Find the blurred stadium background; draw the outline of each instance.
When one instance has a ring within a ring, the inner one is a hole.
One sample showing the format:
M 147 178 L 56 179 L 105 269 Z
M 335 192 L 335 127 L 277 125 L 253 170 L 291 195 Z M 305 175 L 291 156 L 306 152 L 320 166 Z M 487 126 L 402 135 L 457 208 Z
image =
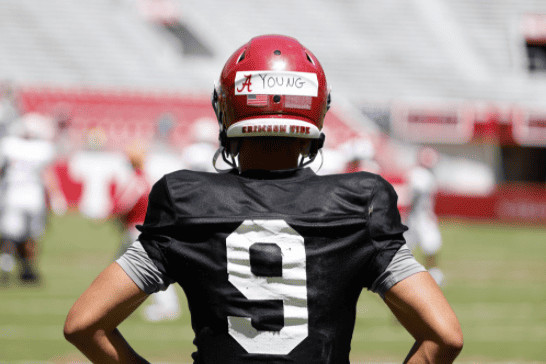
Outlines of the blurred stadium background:
M 24 285 L 13 279 L 0 285 L 0 363 L 54 363 L 85 362 L 85 358 L 63 339 L 62 326 L 70 306 L 96 275 L 112 261 L 122 233 L 115 221 L 107 220 L 116 186 L 128 176 L 123 150 L 134 140 L 143 140 L 152 148 L 180 156 L 180 168 L 194 168 L 183 152 L 193 144 L 206 141 L 210 122 L 215 123 L 209 95 L 224 63 L 234 50 L 254 36 L 269 33 L 291 35 L 310 48 L 322 63 L 332 88 L 333 106 L 327 117 L 325 163 L 322 173 L 344 171 L 351 155 L 346 149 L 355 139 L 370 142 L 378 170 L 397 187 L 402 212 L 411 198 L 405 177 L 421 146 L 431 146 L 441 154 L 434 171 L 439 185 L 436 207 L 444 243 L 440 263 L 448 280 L 444 291 L 459 316 L 466 339 L 458 363 L 546 363 L 546 95 L 546 2 L 533 0 L 459 1 L 439 0 L 401 1 L 328 0 L 230 1 L 206 0 L 1 0 L 0 5 L 0 118 L 3 131 L 28 115 L 43 115 L 47 124 L 44 131 L 57 146 L 57 156 L 50 169 L 58 180 L 66 205 L 52 204 L 46 233 L 39 244 L 38 264 L 44 280 L 37 286 Z M 410 336 L 394 322 L 377 297 L 362 293 L 351 359 L 354 363 L 399 363 L 412 344 Z M 169 322 L 146 323 L 139 311 L 122 325 L 122 331 L 141 354 L 155 362 L 190 363 L 192 332 L 185 306 L 179 320 Z M 150 174 L 159 174 L 149 162 Z

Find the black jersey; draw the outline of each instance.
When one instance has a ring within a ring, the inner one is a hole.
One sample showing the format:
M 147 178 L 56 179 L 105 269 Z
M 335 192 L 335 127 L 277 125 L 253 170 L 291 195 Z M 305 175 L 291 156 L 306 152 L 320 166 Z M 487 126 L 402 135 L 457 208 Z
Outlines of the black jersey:
M 397 251 L 405 242 L 402 234 L 407 229 L 401 222 L 397 206 L 397 197 L 391 185 L 379 176 L 365 172 L 338 175 L 318 176 L 309 168 L 280 172 L 251 171 L 216 174 L 183 170 L 164 176 L 152 189 L 144 225 L 139 227 L 141 244 L 159 270 L 180 284 L 188 299 L 197 350 L 193 356 L 196 363 L 337 363 L 349 363 L 350 346 L 355 320 L 357 301 L 363 287 L 368 288 L 386 268 Z

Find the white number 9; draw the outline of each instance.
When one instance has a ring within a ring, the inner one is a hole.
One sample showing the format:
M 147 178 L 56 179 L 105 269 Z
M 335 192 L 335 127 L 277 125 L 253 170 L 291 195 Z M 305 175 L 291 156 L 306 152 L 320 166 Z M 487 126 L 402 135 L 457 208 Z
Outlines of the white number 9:
M 283 220 L 246 220 L 231 234 L 226 238 L 227 254 L 227 270 L 230 282 L 249 300 L 282 300 L 284 308 L 284 327 L 279 331 L 261 331 L 254 328 L 249 317 L 228 316 L 228 323 L 229 333 L 248 353 L 285 355 L 289 353 L 308 336 L 308 322 L 306 260 L 304 240 L 301 236 Z M 252 273 L 250 263 L 250 246 L 259 243 L 275 244 L 281 249 L 282 259 L 282 277 L 261 277 Z

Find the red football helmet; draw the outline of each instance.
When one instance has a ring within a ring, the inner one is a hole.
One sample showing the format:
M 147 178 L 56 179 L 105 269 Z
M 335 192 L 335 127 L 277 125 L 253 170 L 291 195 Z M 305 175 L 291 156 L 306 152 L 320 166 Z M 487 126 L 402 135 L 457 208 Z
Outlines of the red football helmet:
M 252 39 L 236 51 L 227 61 L 221 74 L 219 82 L 213 93 L 212 103 L 220 125 L 220 142 L 226 153 L 233 158 L 238 154 L 237 138 L 258 136 L 275 137 L 293 137 L 313 139 L 312 147 L 303 155 L 314 158 L 323 144 L 324 136 L 321 132 L 324 118 L 330 103 L 330 97 L 325 75 L 320 63 L 314 55 L 294 38 L 278 35 L 263 35 Z

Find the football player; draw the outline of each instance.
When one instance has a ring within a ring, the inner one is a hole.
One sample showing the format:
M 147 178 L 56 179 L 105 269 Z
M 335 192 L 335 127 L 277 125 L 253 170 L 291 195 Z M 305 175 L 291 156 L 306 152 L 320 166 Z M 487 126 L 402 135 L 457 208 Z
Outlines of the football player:
M 110 217 L 117 220 L 123 227 L 125 237 L 121 242 L 116 258 L 122 255 L 127 249 L 138 237 L 139 233 L 136 226 L 143 223 L 148 201 L 148 197 L 152 184 L 148 176 L 144 171 L 147 149 L 146 143 L 141 140 L 133 140 L 125 149 L 125 154 L 131 166 L 131 173 L 124 184 L 117 186 L 113 199 L 112 208 L 110 212 Z
M 38 283 L 40 279 L 36 265 L 36 244 L 40 242 L 46 227 L 47 208 L 46 203 L 46 192 L 43 179 L 43 172 L 53 160 L 55 153 L 55 148 L 51 141 L 54 129 L 49 118 L 37 113 L 27 113 L 12 125 L 11 135 L 2 139 L 0 143 L 0 157 L 5 163 L 1 189 L 3 190 L 0 209 L 0 233 L 3 244 L 2 265 L 14 269 L 13 264 L 10 264 L 9 254 L 16 251 L 21 264 L 20 278 L 23 283 Z M 0 270 L 10 270 L 1 267 Z
M 412 250 L 419 248 L 424 256 L 424 265 L 439 286 L 445 285 L 445 277 L 438 265 L 438 255 L 442 245 L 442 239 L 435 211 L 435 199 L 437 191 L 436 179 L 433 170 L 439 159 L 439 155 L 437 151 L 430 147 L 421 147 L 417 153 L 417 164 L 410 170 L 408 178 L 411 194 L 411 202 L 407 218 L 407 224 L 409 229 L 405 235 L 409 247 Z
M 176 282 L 182 286 L 188 299 L 197 350 L 193 355 L 194 363 L 348 363 L 358 298 L 363 288 L 377 292 L 416 340 L 406 359 L 406 363 L 451 363 L 462 349 L 462 333 L 456 316 L 435 282 L 411 254 L 402 235 L 407 228 L 400 221 L 394 189 L 380 176 L 366 172 L 319 176 L 305 166 L 316 156 L 325 139 L 321 131 L 330 100 L 324 71 L 316 57 L 295 39 L 276 35 L 254 37 L 227 60 L 212 99 L 220 127 L 220 155 L 235 168 L 224 174 L 182 170 L 166 175 L 154 185 L 140 236 L 124 256 L 104 270 L 75 303 L 68 315 L 64 329 L 65 337 L 94 362 L 145 362 L 124 339 L 117 327 L 147 296 Z
M 137 229 L 137 225 L 142 224 L 145 219 L 146 210 L 148 202 L 148 196 L 151 189 L 151 185 L 150 178 L 145 171 L 145 164 L 148 148 L 147 143 L 142 140 L 133 140 L 126 149 L 125 153 L 131 165 L 132 172 L 125 184 L 116 189 L 112 210 L 110 214 L 112 218 L 116 218 L 123 227 L 123 236 L 116 257 L 119 258 L 138 237 L 139 233 Z M 179 317 L 180 313 L 180 307 L 178 298 L 174 286 L 170 286 L 165 290 L 160 291 L 152 295 L 152 303 L 144 308 L 144 318 L 148 321 L 154 322 L 164 320 L 173 320 Z

